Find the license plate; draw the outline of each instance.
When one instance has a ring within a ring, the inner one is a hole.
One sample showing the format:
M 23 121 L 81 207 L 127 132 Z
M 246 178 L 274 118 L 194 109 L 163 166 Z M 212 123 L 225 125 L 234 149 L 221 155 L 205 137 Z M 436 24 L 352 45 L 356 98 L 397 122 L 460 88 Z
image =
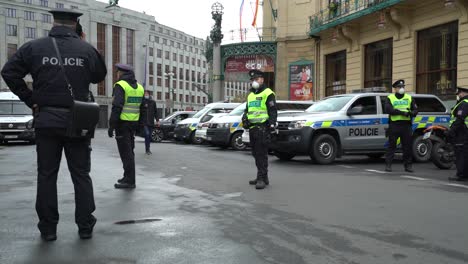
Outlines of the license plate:
M 432 133 L 432 131 L 429 131 L 425 133 L 423 137 L 424 141 L 426 139 L 429 139 Z
M 8 139 L 15 139 L 19 137 L 16 135 L 5 135 L 5 137 L 3 138 Z

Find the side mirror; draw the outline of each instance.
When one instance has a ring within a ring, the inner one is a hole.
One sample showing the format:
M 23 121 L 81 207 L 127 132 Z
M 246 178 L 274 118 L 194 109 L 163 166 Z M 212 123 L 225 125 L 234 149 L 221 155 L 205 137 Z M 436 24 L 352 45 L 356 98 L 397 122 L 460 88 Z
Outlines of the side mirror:
M 172 124 L 176 124 L 176 120 L 177 121 L 175 118 L 171 120 Z
M 363 111 L 363 107 L 362 105 L 359 105 L 355 106 L 350 109 L 348 109 L 347 114 L 348 116 L 361 114 Z
M 200 121 L 202 123 L 208 122 L 208 121 L 212 119 L 213 116 L 209 115 L 205 115 Z

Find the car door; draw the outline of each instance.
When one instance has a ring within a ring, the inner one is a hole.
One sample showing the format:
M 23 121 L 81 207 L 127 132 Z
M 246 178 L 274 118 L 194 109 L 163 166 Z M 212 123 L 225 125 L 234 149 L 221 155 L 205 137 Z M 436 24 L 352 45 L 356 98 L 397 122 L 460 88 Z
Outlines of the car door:
M 343 146 L 345 150 L 373 150 L 381 148 L 380 142 L 380 138 L 383 132 L 382 129 L 380 116 L 378 116 L 377 99 L 376 95 L 370 96 L 363 96 L 356 99 L 347 110 L 348 113 L 346 123 L 343 139 Z M 352 113 L 352 109 L 356 110 L 360 108 L 362 110 Z

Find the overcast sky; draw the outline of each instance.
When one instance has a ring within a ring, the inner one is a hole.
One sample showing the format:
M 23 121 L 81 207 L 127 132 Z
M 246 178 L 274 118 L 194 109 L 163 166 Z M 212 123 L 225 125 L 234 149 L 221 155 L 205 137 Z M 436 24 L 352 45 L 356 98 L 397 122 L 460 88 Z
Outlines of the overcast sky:
M 211 6 L 216 0 L 126 0 L 119 0 L 119 6 L 127 8 L 154 16 L 157 22 L 182 31 L 191 35 L 205 39 L 209 34 L 214 22 L 211 17 Z M 240 42 L 239 23 L 240 25 L 239 13 L 242 0 L 218 0 L 224 7 L 224 12 L 222 24 L 222 28 L 224 36 L 223 43 Z M 255 4 L 255 0 L 244 0 L 244 4 L 242 26 L 248 29 L 248 41 L 257 41 L 255 30 L 251 25 L 253 20 L 253 16 Z M 257 26 L 261 28 L 262 11 L 260 6 L 257 21 Z M 105 0 L 98 0 L 102 2 L 109 2 Z

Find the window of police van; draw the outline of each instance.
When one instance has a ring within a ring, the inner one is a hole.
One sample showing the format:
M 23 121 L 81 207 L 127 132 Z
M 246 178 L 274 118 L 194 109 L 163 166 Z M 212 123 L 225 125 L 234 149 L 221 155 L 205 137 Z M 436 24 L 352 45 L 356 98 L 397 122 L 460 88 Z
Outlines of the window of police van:
M 418 108 L 418 112 L 423 113 L 421 112 L 428 113 L 445 113 L 446 109 L 444 105 L 438 100 L 434 97 L 423 97 L 413 96 L 413 97 Z M 384 114 L 388 114 L 385 110 L 385 103 L 387 99 L 387 97 L 381 96 L 382 111 Z
M 366 97 L 362 97 L 358 99 L 351 105 L 350 110 L 354 107 L 362 107 L 362 111 L 354 115 L 373 115 L 377 114 L 376 96 L 366 96 Z
M 242 116 L 246 108 L 246 103 L 244 103 L 240 105 L 231 111 L 228 115 L 231 116 Z
M 0 115 L 30 115 L 32 114 L 32 110 L 22 102 L 20 101 L 0 101 Z
M 344 95 L 342 96 L 336 96 L 325 98 L 322 100 L 314 104 L 308 108 L 307 108 L 306 112 L 310 113 L 315 112 L 336 112 L 341 110 L 350 100 L 354 98 L 354 95 Z

